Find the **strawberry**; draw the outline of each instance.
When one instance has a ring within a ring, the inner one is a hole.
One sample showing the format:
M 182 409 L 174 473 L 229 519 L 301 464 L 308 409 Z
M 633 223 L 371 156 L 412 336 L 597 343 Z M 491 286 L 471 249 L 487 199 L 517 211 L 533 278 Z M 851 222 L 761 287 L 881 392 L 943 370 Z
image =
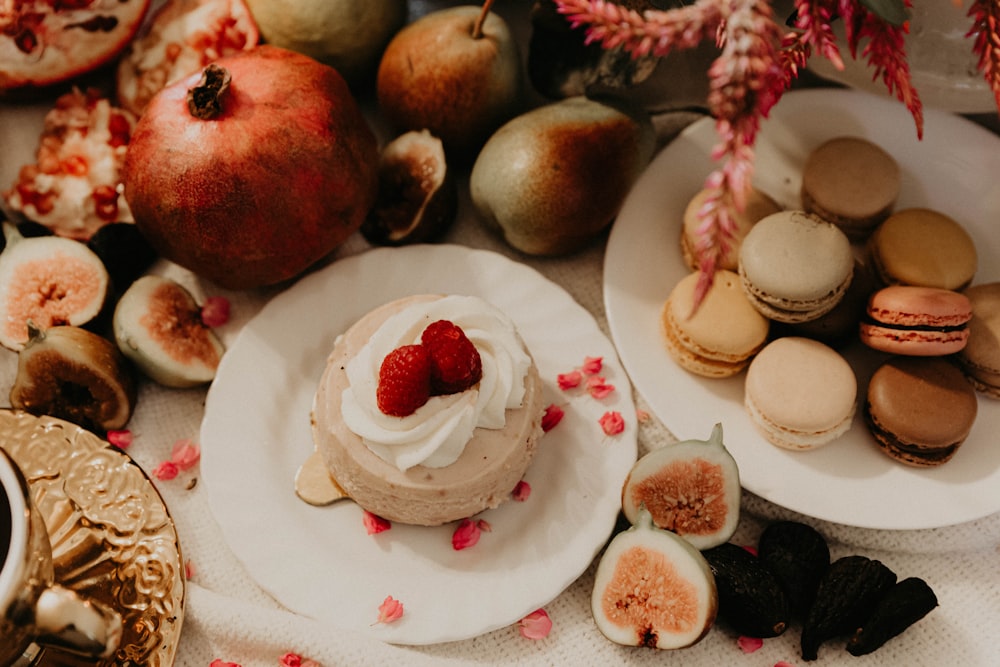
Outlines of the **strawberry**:
M 403 417 L 411 414 L 426 403 L 431 393 L 431 360 L 427 349 L 421 345 L 406 345 L 395 349 L 386 355 L 380 367 L 376 397 L 379 409 L 384 413 L 391 416 Z
M 422 333 L 421 342 L 428 350 L 430 356 L 432 369 L 431 378 L 431 391 L 436 395 L 456 393 L 474 386 L 482 378 L 482 361 L 478 351 L 459 326 L 447 320 L 439 320 L 430 324 Z

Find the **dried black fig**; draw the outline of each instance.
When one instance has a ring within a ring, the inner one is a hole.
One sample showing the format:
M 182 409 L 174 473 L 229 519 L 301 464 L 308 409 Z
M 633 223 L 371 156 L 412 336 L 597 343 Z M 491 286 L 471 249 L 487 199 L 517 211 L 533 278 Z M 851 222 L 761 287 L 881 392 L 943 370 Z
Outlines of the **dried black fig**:
M 819 581 L 830 565 L 830 553 L 826 540 L 816 529 L 804 523 L 789 520 L 775 522 L 768 525 L 761 535 L 758 544 L 758 556 L 775 574 L 787 595 L 791 612 L 796 618 L 804 618 L 815 596 Z
M 878 603 L 897 581 L 895 573 L 879 561 L 858 555 L 841 557 L 833 562 L 819 583 L 815 599 L 804 622 L 801 638 L 801 654 L 803 659 L 808 661 L 817 659 L 819 646 L 826 640 L 852 633 L 866 621 Z
M 778 636 L 785 631 L 789 623 L 789 609 L 786 595 L 774 573 L 758 558 L 741 546 L 728 542 L 702 552 L 715 577 L 719 601 L 719 617 L 741 635 L 763 638 Z
M 922 579 L 911 577 L 897 583 L 879 602 L 870 618 L 855 633 L 848 642 L 846 648 L 851 655 L 858 656 L 871 653 L 921 619 L 938 605 L 937 598 L 928 584 Z

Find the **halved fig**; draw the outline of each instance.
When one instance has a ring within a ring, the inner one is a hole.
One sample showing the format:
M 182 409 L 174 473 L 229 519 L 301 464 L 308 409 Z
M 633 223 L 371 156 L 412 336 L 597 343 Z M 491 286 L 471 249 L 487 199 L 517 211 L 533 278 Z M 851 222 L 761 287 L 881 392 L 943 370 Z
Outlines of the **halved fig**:
M 700 552 L 676 534 L 654 527 L 649 512 L 641 508 L 634 525 L 612 539 L 598 564 L 592 596 L 592 612 L 598 628 L 609 640 L 622 645 L 669 649 L 683 648 L 697 643 L 708 633 L 715 621 L 718 605 L 716 584 L 708 564 Z
M 259 40 L 259 30 L 244 0 L 169 0 L 157 10 L 144 33 L 130 44 L 119 61 L 116 79 L 118 104 L 139 116 L 149 101 L 160 89 L 173 82 L 200 70 L 218 58 L 255 47 Z
M 378 196 L 375 204 L 361 227 L 362 234 L 371 244 L 396 246 L 438 240 L 454 222 L 457 211 L 457 184 L 447 164 L 442 141 L 426 130 L 406 132 L 390 142 L 383 148 L 380 159 Z
M 687 440 L 667 445 L 649 452 L 638 460 L 626 478 L 622 494 L 623 513 L 633 524 L 643 506 L 649 511 L 656 526 L 677 533 L 701 551 L 727 542 L 735 531 L 739 521 L 741 493 L 739 473 L 735 460 L 723 444 L 721 424 L 716 424 L 708 440 Z
M 177 388 L 191 387 L 210 382 L 214 377 L 224 351 L 224 345 L 212 329 L 204 324 L 201 318 L 201 308 L 191 293 L 177 282 L 160 276 L 148 275 L 137 279 L 122 295 L 115 309 L 113 323 L 115 341 L 123 354 L 134 362 L 141 372 L 161 385 Z
M 17 374 L 9 396 L 12 407 L 37 415 L 51 415 L 79 425 L 99 434 L 124 427 L 130 418 L 136 402 L 136 388 L 132 369 L 113 343 L 95 333 L 73 326 L 57 326 L 44 330 L 31 326 L 29 340 L 19 353 Z
M 109 276 L 100 258 L 82 243 L 58 236 L 22 237 L 13 225 L 5 222 L 4 229 L 7 244 L 0 256 L 0 344 L 15 351 L 22 349 L 29 338 L 28 322 L 43 329 L 61 325 L 82 326 L 88 324 L 101 313 L 108 295 Z

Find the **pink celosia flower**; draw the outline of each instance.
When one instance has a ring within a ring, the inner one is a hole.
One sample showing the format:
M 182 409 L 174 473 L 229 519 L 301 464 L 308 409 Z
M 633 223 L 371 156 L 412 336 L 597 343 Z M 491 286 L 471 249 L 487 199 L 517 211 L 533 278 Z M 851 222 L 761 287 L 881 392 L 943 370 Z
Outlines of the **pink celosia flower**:
M 593 376 L 587 379 L 586 387 L 589 394 L 595 399 L 600 400 L 606 397 L 615 390 L 614 385 L 606 382 L 606 379 L 602 376 Z
M 531 493 L 531 487 L 529 483 L 521 479 L 516 485 L 512 493 L 513 500 L 522 502 L 527 500 Z
M 364 509 L 363 514 L 363 523 L 366 529 L 367 535 L 372 535 L 380 533 L 390 529 L 391 527 L 391 522 Z
M 549 635 L 553 624 L 550 617 L 544 609 L 539 609 L 524 617 L 519 622 L 519 630 L 521 635 L 526 638 L 536 640 L 543 639 Z
M 601 372 L 603 364 L 603 357 L 589 357 L 589 356 L 584 359 L 583 365 L 580 370 L 585 374 L 589 375 L 593 375 Z
M 557 376 L 557 382 L 560 389 L 564 391 L 578 387 L 582 380 L 582 373 L 578 370 L 574 370 L 567 373 L 562 373 Z
M 478 523 L 468 518 L 461 521 L 455 530 L 452 537 L 452 545 L 454 550 L 462 550 L 473 546 L 478 543 L 481 535 L 481 528 Z
M 177 465 L 180 470 L 188 470 L 198 463 L 200 459 L 200 447 L 188 439 L 180 439 L 173 445 L 170 461 Z
M 560 407 L 554 404 L 550 404 L 545 410 L 542 418 L 541 425 L 544 432 L 548 432 L 557 425 L 558 425 L 565 415 L 564 410 Z
M 763 640 L 759 638 L 744 636 L 740 636 L 737 641 L 739 648 L 746 654 L 752 653 L 760 649 L 763 645 Z
M 152 471 L 152 475 L 158 479 L 166 481 L 176 478 L 179 472 L 179 468 L 177 464 L 171 461 L 163 461 L 156 466 Z
M 229 300 L 221 296 L 213 296 L 206 299 L 201 309 L 201 320 L 204 325 L 210 327 L 218 327 L 224 325 L 229 321 L 231 308 Z
M 319 663 L 310 659 L 306 659 L 299 655 L 294 653 L 287 653 L 279 658 L 279 667 L 320 667 Z
M 599 424 L 606 435 L 617 435 L 624 431 L 625 423 L 620 413 L 616 411 L 610 411 L 603 414 L 599 419 Z
M 394 598 L 390 595 L 385 598 L 378 608 L 378 616 L 377 623 L 391 623 L 401 618 L 404 612 L 404 608 L 402 603 Z
M 112 430 L 107 432 L 106 437 L 107 441 L 112 445 L 123 450 L 129 447 L 132 443 L 134 438 L 132 432 L 129 430 Z
M 711 156 L 722 164 L 704 182 L 711 194 L 699 214 L 701 219 L 696 246 L 700 276 L 694 302 L 697 309 L 712 283 L 718 258 L 733 244 L 736 228 L 734 213 L 743 209 L 754 171 L 754 147 L 759 126 L 805 64 L 813 49 L 840 69 L 843 65 L 830 23 L 838 17 L 845 27 L 845 37 L 852 55 L 865 57 L 874 73 L 914 116 L 918 138 L 922 135 L 923 119 L 920 99 L 913 87 L 904 47 L 905 24 L 895 25 L 877 15 L 867 2 L 839 0 L 795 0 L 795 31 L 789 31 L 776 20 L 769 0 L 700 0 L 670 9 L 637 11 L 606 0 L 555 0 L 556 10 L 565 15 L 571 27 L 586 27 L 586 43 L 599 43 L 604 49 L 621 49 L 637 57 L 663 57 L 675 50 L 692 48 L 705 41 L 713 41 L 721 52 L 709 69 L 708 106 L 715 121 L 719 142 Z M 974 50 L 980 57 L 980 68 L 1000 99 L 1000 45 L 996 28 L 1000 15 L 995 0 L 976 0 L 968 12 L 975 22 L 969 33 L 978 35 Z M 902 0 L 905 7 L 911 7 L 911 0 Z

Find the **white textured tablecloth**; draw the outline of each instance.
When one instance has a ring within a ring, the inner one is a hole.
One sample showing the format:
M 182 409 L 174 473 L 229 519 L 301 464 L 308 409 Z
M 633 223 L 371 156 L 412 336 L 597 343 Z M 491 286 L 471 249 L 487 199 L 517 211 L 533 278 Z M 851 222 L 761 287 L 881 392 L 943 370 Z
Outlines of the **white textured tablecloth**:
M 185 558 L 195 571 L 188 585 L 185 616 L 176 664 L 202 667 L 217 658 L 247 666 L 275 666 L 283 653 L 294 652 L 327 666 L 379 664 L 475 664 L 594 665 L 623 664 L 746 665 L 771 666 L 782 660 L 800 666 L 797 626 L 778 638 L 766 640 L 761 650 L 746 656 L 737 645 L 736 636 L 719 625 L 697 646 L 668 655 L 649 649 L 628 649 L 610 643 L 597 630 L 590 613 L 593 566 L 561 595 L 545 606 L 553 621 L 553 630 L 546 639 L 534 641 L 523 638 L 515 625 L 466 641 L 423 647 L 390 646 L 287 612 L 255 584 L 230 550 L 210 510 L 203 484 L 187 487 L 197 470 L 173 480 L 157 482 L 177 525 Z M 959 526 L 925 531 L 874 531 L 825 523 L 794 515 L 749 494 L 744 494 L 743 517 L 734 542 L 753 543 L 770 517 L 794 517 L 813 524 L 830 540 L 833 557 L 857 552 L 884 562 L 901 577 L 919 576 L 927 580 L 939 597 L 941 607 L 870 657 L 852 658 L 843 649 L 843 641 L 829 641 L 821 650 L 817 665 L 994 665 L 1000 653 L 1000 514 Z M 179 438 L 197 439 L 205 394 L 203 390 L 172 391 L 145 385 L 131 427 L 137 437 L 129 452 L 148 471 L 169 456 L 172 444 Z M 603 243 L 569 258 L 540 260 L 517 255 L 483 229 L 463 201 L 458 223 L 447 241 L 505 253 L 533 267 L 564 288 L 607 330 L 601 291 Z M 242 325 L 266 300 L 266 294 L 231 294 L 234 318 L 222 331 L 229 342 Z M 670 432 L 654 419 L 640 427 L 640 452 L 673 440 Z M 342 248 L 341 255 L 364 251 L 368 247 L 358 235 Z M 167 271 L 184 281 L 191 278 L 175 269 Z M 713 415 L 705 414 L 706 430 L 713 422 Z
M 513 625 L 467 641 L 421 647 L 390 646 L 286 611 L 255 583 L 229 548 L 211 512 L 203 485 L 188 483 L 199 476 L 196 468 L 174 480 L 156 482 L 177 525 L 184 558 L 192 567 L 176 664 L 185 667 L 207 667 L 215 658 L 249 667 L 275 667 L 283 654 L 293 652 L 328 667 L 339 665 L 646 665 L 679 664 L 688 667 L 730 665 L 769 667 L 781 661 L 800 666 L 797 625 L 780 637 L 766 640 L 759 651 L 744 655 L 734 634 L 719 625 L 697 646 L 671 653 L 617 646 L 603 637 L 592 620 L 590 609 L 593 565 L 568 589 L 545 606 L 554 623 L 550 636 L 541 640 L 525 640 Z M 843 650 L 843 641 L 830 641 L 821 648 L 817 665 L 983 666 L 1000 664 L 1000 514 L 962 525 L 926 531 L 883 531 L 859 529 L 799 517 L 745 492 L 741 523 L 733 541 L 753 544 L 769 518 L 796 518 L 815 525 L 829 540 L 833 557 L 856 553 L 881 560 L 900 576 L 922 576 L 937 594 L 941 606 L 906 632 L 869 657 L 853 658 Z M 128 452 L 148 471 L 170 456 L 171 445 L 183 437 L 197 441 L 205 396 L 205 390 L 166 390 L 146 383 L 142 389 L 137 410 L 129 426 L 137 438 Z M 566 289 L 607 330 L 601 290 L 603 243 L 568 258 L 541 260 L 519 256 L 482 229 L 464 200 L 457 224 L 447 241 L 496 251 L 523 261 Z M 255 314 L 270 294 L 230 294 L 234 318 L 221 332 L 230 343 L 242 324 Z M 668 430 L 654 419 L 640 426 L 640 452 L 674 440 Z M 17 356 L 5 351 L 0 354 L 0 384 L 5 394 L 13 376 Z M 692 118 L 680 114 L 669 117 L 660 132 L 665 137 Z M 356 235 L 340 251 L 341 255 L 363 252 L 368 246 Z M 188 282 L 191 276 L 168 268 L 168 273 Z M 712 414 L 705 414 L 706 433 L 714 421 Z M 639 408 L 646 407 L 641 396 L 635 396 Z M 656 250 L 650 249 L 649 261 L 656 261 Z M 203 292 L 224 293 L 206 285 Z

